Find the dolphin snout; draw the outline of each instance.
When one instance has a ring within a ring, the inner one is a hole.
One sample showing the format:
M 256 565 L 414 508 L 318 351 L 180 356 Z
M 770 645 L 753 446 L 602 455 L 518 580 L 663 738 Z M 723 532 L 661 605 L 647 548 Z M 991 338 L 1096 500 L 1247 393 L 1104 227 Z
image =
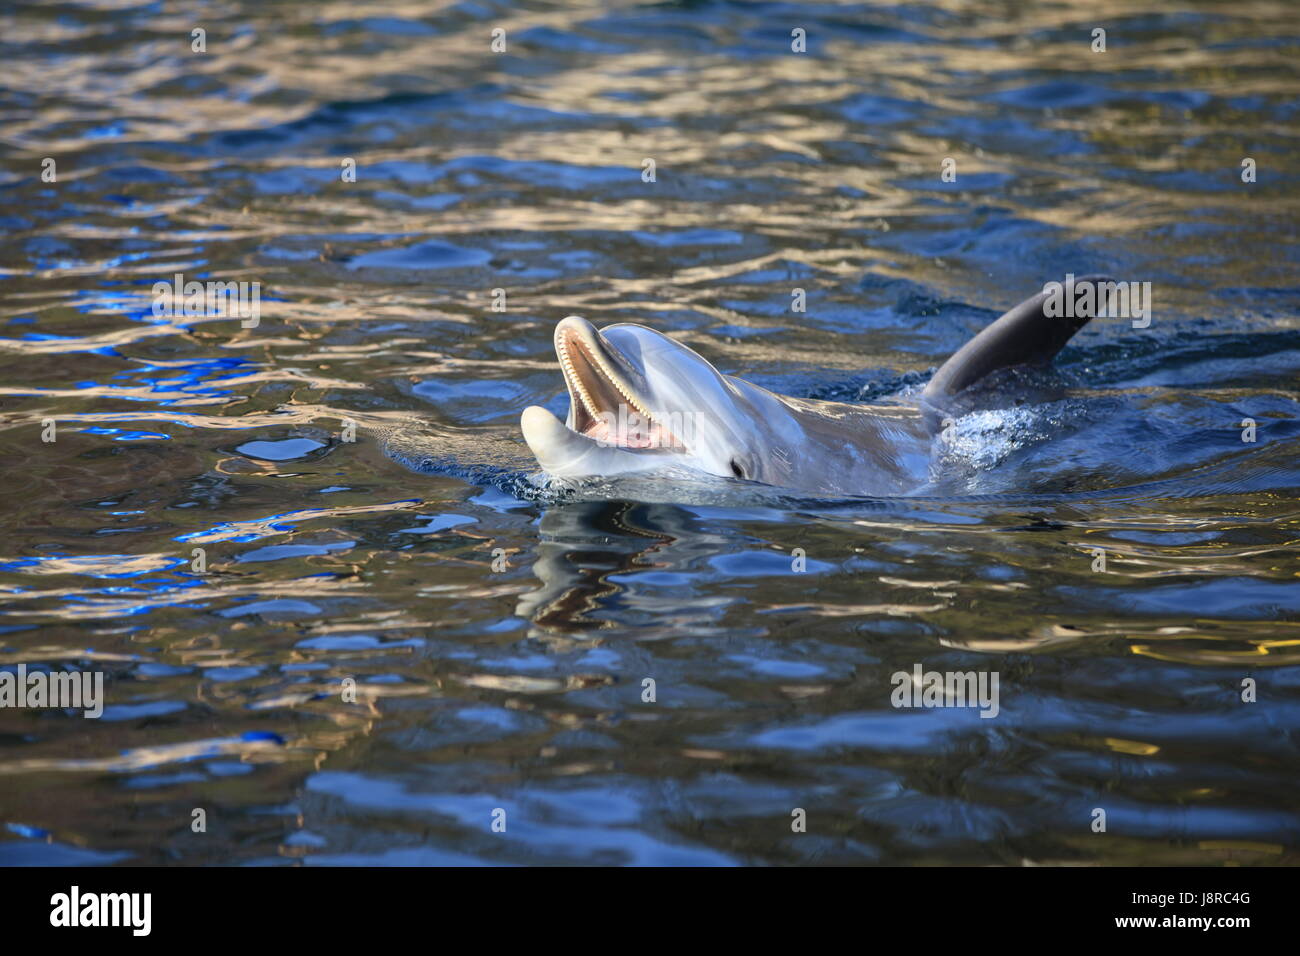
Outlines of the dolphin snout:
M 583 338 L 600 338 L 599 334 L 592 323 L 577 315 L 570 315 L 559 321 L 554 332 L 554 339 L 556 343 L 560 342 L 566 334 L 577 335 Z
M 577 467 L 595 444 L 574 432 L 545 408 L 534 405 L 526 408 L 521 415 L 521 427 L 525 441 L 543 470 L 554 475 L 563 476 L 583 473 L 584 469 Z
M 543 471 L 560 478 L 583 478 L 597 476 L 607 476 L 645 470 L 657 461 L 657 456 L 638 454 L 619 447 L 606 445 L 574 431 L 541 406 L 528 406 L 521 415 L 521 427 L 525 440 Z

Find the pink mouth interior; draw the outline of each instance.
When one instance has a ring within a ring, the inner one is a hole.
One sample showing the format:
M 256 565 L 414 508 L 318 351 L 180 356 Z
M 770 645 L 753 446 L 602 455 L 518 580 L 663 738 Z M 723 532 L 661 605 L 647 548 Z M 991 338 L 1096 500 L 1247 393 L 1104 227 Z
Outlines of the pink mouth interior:
M 601 413 L 594 416 L 579 396 L 571 391 L 571 399 L 575 404 L 574 422 L 576 430 L 587 437 L 607 445 L 633 449 L 645 449 L 671 447 L 677 442 L 675 436 L 656 422 L 636 411 L 599 369 L 599 365 L 588 353 L 587 345 L 576 335 L 567 338 L 565 343 L 573 373 L 581 383 L 593 403 Z
M 629 411 L 626 416 L 615 415 L 612 422 L 604 418 L 595 419 L 581 432 L 586 436 L 606 444 L 629 448 L 643 448 L 666 447 L 672 440 L 669 433 L 654 422 L 648 422 L 641 416 Z

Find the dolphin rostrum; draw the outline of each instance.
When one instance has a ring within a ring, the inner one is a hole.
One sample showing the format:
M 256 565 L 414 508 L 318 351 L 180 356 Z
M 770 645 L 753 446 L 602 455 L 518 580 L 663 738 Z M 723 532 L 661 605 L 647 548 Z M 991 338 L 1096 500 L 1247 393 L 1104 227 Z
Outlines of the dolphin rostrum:
M 554 344 L 571 402 L 565 423 L 538 405 L 524 409 L 521 420 L 524 438 L 544 472 L 558 479 L 576 480 L 646 474 L 685 478 L 711 476 L 752 481 L 811 494 L 840 495 L 894 495 L 914 491 L 926 481 L 932 440 L 941 430 L 952 398 L 999 369 L 1048 363 L 1092 315 L 1049 316 L 1044 313 L 1045 291 L 1012 308 L 959 349 L 939 368 L 915 403 L 873 406 L 786 397 L 721 372 L 691 349 L 652 329 L 625 322 L 597 330 L 582 317 L 568 316 L 555 329 Z M 1085 275 L 1075 283 L 1101 282 L 1105 277 Z

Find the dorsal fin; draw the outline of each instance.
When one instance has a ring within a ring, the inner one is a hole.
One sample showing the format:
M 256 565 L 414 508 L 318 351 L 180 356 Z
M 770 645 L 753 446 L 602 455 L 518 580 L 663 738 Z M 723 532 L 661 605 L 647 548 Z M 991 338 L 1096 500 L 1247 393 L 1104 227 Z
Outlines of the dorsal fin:
M 1087 323 L 1092 316 L 1050 317 L 1044 313 L 1044 304 L 1048 298 L 1047 292 L 1040 292 L 1011 309 L 980 332 L 949 358 L 937 371 L 923 392 L 923 401 L 933 408 L 942 409 L 948 399 L 975 384 L 997 370 L 1019 365 L 1046 364 L 1061 350 L 1071 337 Z M 1103 275 L 1089 275 L 1074 279 L 1074 285 L 1114 281 Z

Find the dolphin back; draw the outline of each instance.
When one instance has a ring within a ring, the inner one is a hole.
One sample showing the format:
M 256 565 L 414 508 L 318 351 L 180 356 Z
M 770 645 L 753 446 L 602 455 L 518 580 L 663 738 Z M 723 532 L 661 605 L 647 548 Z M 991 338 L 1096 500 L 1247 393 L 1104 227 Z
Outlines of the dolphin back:
M 1043 312 L 1048 293 L 1040 292 L 1011 309 L 979 333 L 949 358 L 937 371 L 923 392 L 923 402 L 933 408 L 943 409 L 949 399 L 1000 369 L 1021 365 L 1047 364 L 1089 320 L 1092 316 L 1050 317 Z M 1113 281 L 1105 275 L 1087 275 L 1075 279 L 1075 285 Z

